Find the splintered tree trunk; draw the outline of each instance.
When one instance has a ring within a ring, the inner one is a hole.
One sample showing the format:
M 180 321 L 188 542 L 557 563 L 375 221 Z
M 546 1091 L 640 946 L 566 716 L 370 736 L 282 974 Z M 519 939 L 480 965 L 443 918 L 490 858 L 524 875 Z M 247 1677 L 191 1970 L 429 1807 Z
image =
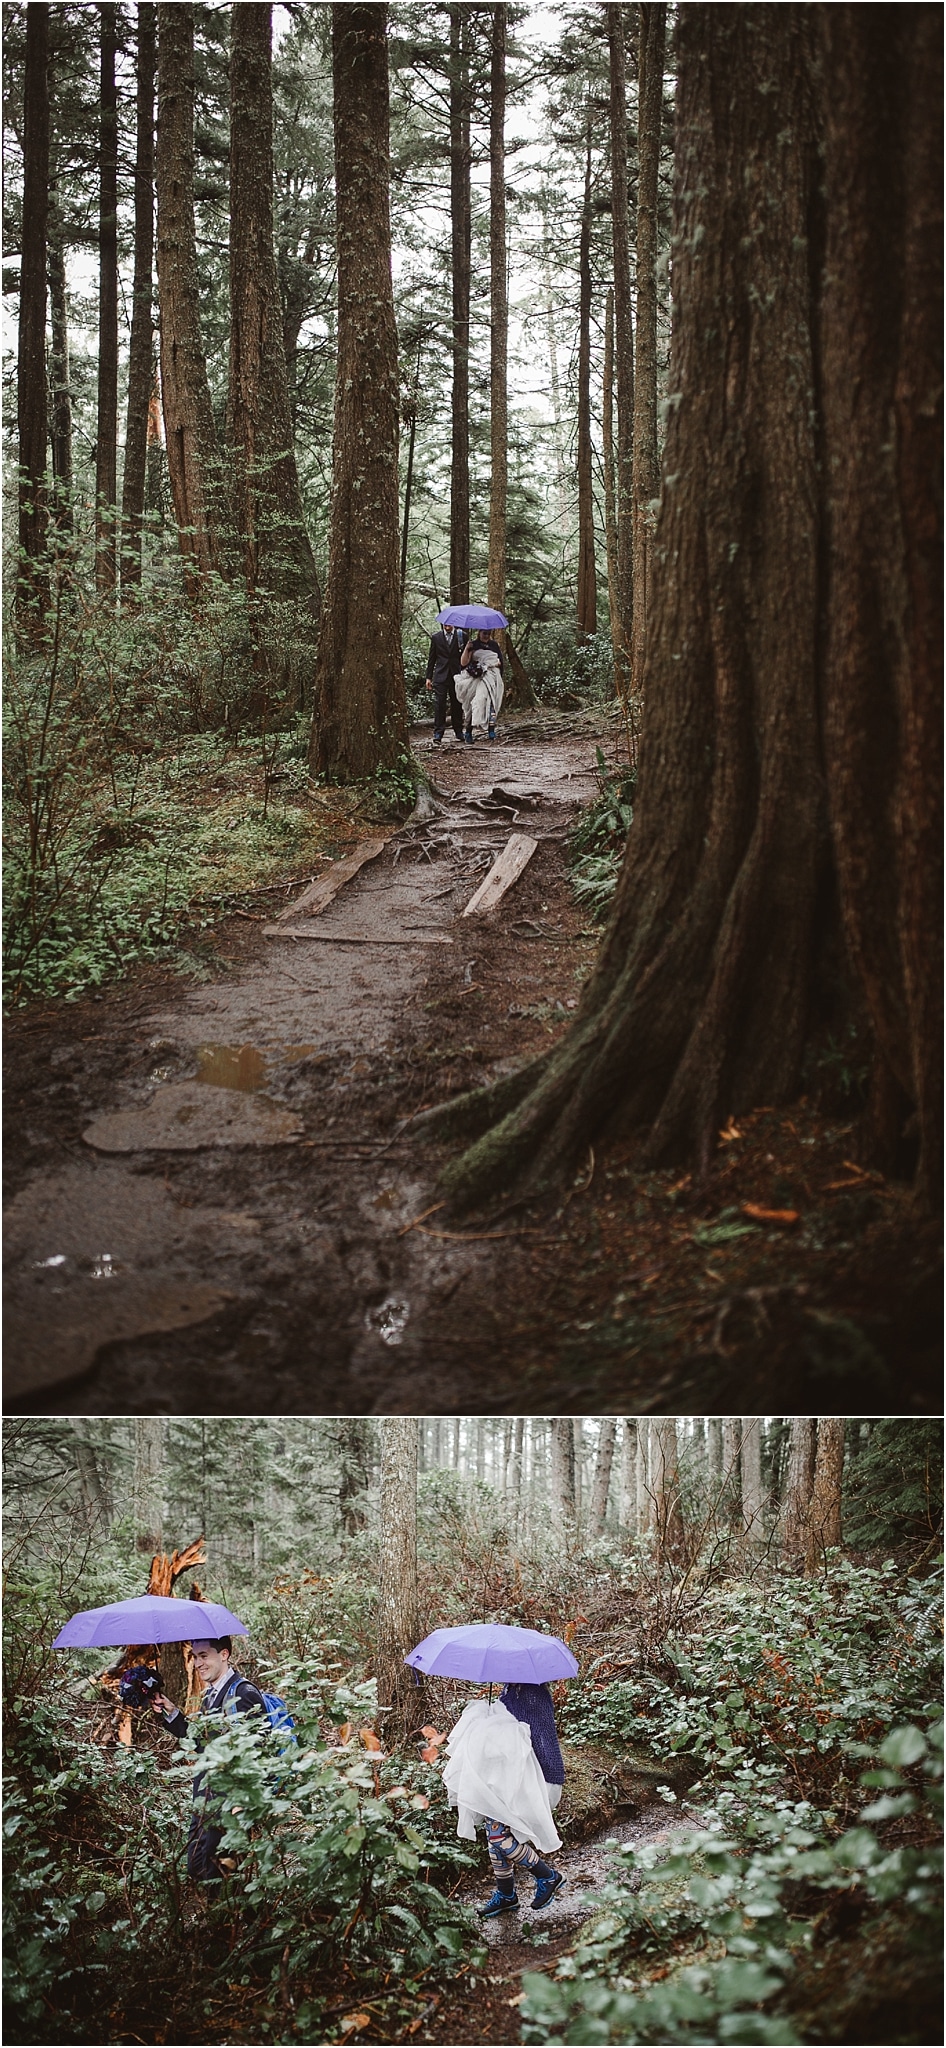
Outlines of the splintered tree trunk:
M 805 1559 L 808 1551 L 809 1516 L 815 1464 L 816 1442 L 816 1422 L 809 1417 L 792 1417 L 790 1427 L 788 1468 L 782 1505 L 780 1536 L 783 1551 L 787 1558 L 797 1563 Z
M 571 1030 L 554 1051 L 450 1110 L 448 1127 L 474 1129 L 505 1110 L 504 1119 L 447 1172 L 446 1185 L 463 1201 L 515 1180 L 540 1186 L 580 1159 L 598 1134 L 635 1134 L 642 1163 L 695 1154 L 705 1165 L 724 1117 L 757 1103 L 784 1100 L 796 1086 L 807 1018 L 815 907 L 824 834 L 816 677 L 818 574 L 817 464 L 813 415 L 809 217 L 816 181 L 810 100 L 808 9 L 691 7 L 679 16 L 674 385 L 684 396 L 670 419 L 656 550 L 648 640 L 649 711 L 642 746 L 639 797 L 610 924 Z
M 117 175 L 118 151 L 116 66 L 117 6 L 104 4 L 99 8 L 100 36 L 99 293 L 98 372 L 96 446 L 96 534 L 95 573 L 99 591 L 113 590 L 116 582 L 117 543 L 118 264 L 117 245 Z
M 579 639 L 595 634 L 597 623 L 597 600 L 595 555 L 590 393 L 591 330 L 592 125 L 590 107 L 586 116 L 586 164 L 579 250 L 579 334 L 577 416 L 578 539 L 577 618 Z
M 236 538 L 248 591 L 253 594 L 261 584 L 277 596 L 311 601 L 317 618 L 319 593 L 315 563 L 304 520 L 295 458 L 284 345 L 282 310 L 274 249 L 273 180 L 272 8 L 244 2 L 231 8 L 230 295 L 231 322 L 226 438 L 232 464 L 231 493 Z
M 633 487 L 634 365 L 630 267 L 627 145 L 626 72 L 623 5 L 606 6 L 609 51 L 612 230 L 615 318 L 615 358 L 617 397 L 617 437 L 615 479 L 617 557 L 615 591 L 617 634 L 615 641 L 615 685 L 620 695 L 626 695 L 630 682 L 630 653 L 633 613 Z
M 487 603 L 504 612 L 506 592 L 507 442 L 507 262 L 505 188 L 506 5 L 495 5 L 492 12 L 490 120 L 490 284 L 491 306 L 490 353 L 490 423 L 491 481 Z
M 418 1462 L 417 1420 L 413 1417 L 384 1417 L 381 1421 L 381 1508 L 377 1656 L 378 1704 L 382 1717 L 380 1726 L 386 1748 L 393 1748 L 424 1720 L 424 1689 L 415 1683 L 412 1671 L 403 1664 L 404 1657 L 417 1641 L 417 1484 Z M 378 11 L 358 8 L 335 8 L 335 13 Z
M 23 207 L 17 376 L 19 548 L 21 556 L 17 588 L 17 610 L 25 618 L 48 601 L 48 578 L 42 560 L 46 542 L 47 390 L 45 353 L 47 232 L 49 171 L 49 102 L 47 72 L 49 53 L 49 6 L 32 2 L 26 7 L 23 143 Z
M 196 248 L 194 196 L 194 6 L 180 2 L 158 6 L 158 120 L 156 162 L 157 208 L 157 265 L 161 339 L 160 360 L 168 472 L 186 584 L 191 595 L 197 596 L 202 579 L 219 564 L 219 481 L 215 424 L 201 335 L 200 290 Z
M 666 7 L 662 5 L 639 6 L 638 180 L 633 460 L 633 596 L 632 675 L 635 693 L 643 690 L 648 574 L 653 516 L 648 509 L 659 493 L 659 473 L 657 431 L 657 300 L 656 277 L 657 241 L 657 192 L 661 134 Z
M 614 1418 L 606 1417 L 601 1420 L 590 1506 L 590 1532 L 593 1538 L 601 1536 L 605 1525 L 617 1426 Z
M 470 177 L 471 155 L 467 8 L 453 4 L 448 8 L 450 24 L 450 146 L 453 321 L 452 346 L 452 441 L 450 519 L 450 601 L 454 604 L 469 602 L 470 560 L 469 477 L 469 359 L 472 229 Z
M 905 1121 L 915 1109 L 920 1141 L 918 1188 L 926 1201 L 941 1201 L 942 1132 L 942 517 L 942 191 L 941 16 L 929 6 L 867 8 L 844 5 L 815 9 L 822 45 L 826 118 L 825 172 L 829 194 L 823 323 L 828 535 L 832 567 L 825 712 L 829 803 L 846 943 L 866 996 L 876 1037 L 875 1099 L 878 1161 L 889 1168 Z
M 400 632 L 398 478 L 398 361 L 392 285 L 388 176 L 389 154 L 388 72 L 385 5 L 334 5 L 332 15 L 338 276 L 338 337 L 328 574 L 315 672 L 310 766 L 341 781 L 352 781 L 398 763 L 408 752 L 408 724 Z
M 122 502 L 122 530 L 120 576 L 123 591 L 140 585 L 142 529 L 145 497 L 149 412 L 154 376 L 153 270 L 154 266 L 154 108 L 156 53 L 156 7 L 143 0 L 137 10 L 137 83 L 134 230 L 134 260 Z
M 812 1491 L 808 1514 L 807 1543 L 807 1564 L 809 1571 L 817 1571 L 822 1565 L 826 1550 L 840 1546 L 842 1538 L 841 1510 L 846 1418 L 820 1418 L 817 1424 L 817 1444 Z

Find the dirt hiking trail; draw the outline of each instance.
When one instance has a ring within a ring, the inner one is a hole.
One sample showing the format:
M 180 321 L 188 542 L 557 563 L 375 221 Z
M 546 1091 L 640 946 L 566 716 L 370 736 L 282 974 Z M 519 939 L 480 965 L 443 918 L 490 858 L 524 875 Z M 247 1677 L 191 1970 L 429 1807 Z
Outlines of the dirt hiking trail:
M 564 1199 L 451 1220 L 438 1207 L 437 1173 L 449 1150 L 411 1135 L 416 1112 L 521 1063 L 565 1031 L 598 945 L 570 886 L 565 845 L 580 809 L 596 795 L 596 745 L 615 758 L 612 724 L 510 719 L 495 744 L 430 748 L 414 736 L 437 793 L 432 811 L 400 828 L 367 827 L 344 868 L 363 862 L 314 916 L 291 887 L 282 907 L 226 919 L 215 934 L 216 977 L 196 987 L 152 966 L 98 998 L 18 1012 L 8 1024 L 5 1393 L 7 1411 L 70 1413 L 681 1412 L 756 1406 L 841 1396 L 838 1380 L 853 1375 L 859 1399 L 882 1405 L 894 1371 L 904 1408 L 938 1401 L 937 1253 L 933 1235 L 914 1224 L 907 1195 L 851 1165 L 851 1125 L 802 1110 L 744 1119 L 699 1189 L 678 1172 L 637 1177 L 620 1147 L 586 1169 Z M 536 848 L 495 909 L 462 913 L 511 838 Z M 784 1210 L 793 1200 L 803 1222 L 790 1238 L 744 1219 L 741 1202 Z

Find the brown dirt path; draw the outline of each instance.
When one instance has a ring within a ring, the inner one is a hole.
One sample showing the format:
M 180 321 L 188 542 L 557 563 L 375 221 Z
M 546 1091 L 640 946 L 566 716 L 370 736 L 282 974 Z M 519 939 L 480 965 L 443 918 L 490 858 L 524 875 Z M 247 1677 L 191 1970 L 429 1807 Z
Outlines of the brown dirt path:
M 593 796 L 596 735 L 508 723 L 499 745 L 424 753 L 442 793 L 436 814 L 396 832 L 318 920 L 319 939 L 263 937 L 272 910 L 218 928 L 214 979 L 191 986 L 151 967 L 98 999 L 19 1012 L 7 1027 L 5 1396 L 8 1410 L 63 1413 L 634 1412 L 858 1407 L 938 1412 L 941 1362 L 938 1232 L 915 1218 L 906 1192 L 852 1166 L 853 1127 L 806 1104 L 788 1114 L 765 1109 L 728 1134 L 705 1184 L 677 1172 L 635 1177 L 626 1146 L 590 1160 L 565 1200 L 451 1221 L 435 1210 L 443 1148 L 413 1139 L 406 1118 L 549 1045 L 566 1026 L 596 949 L 568 883 L 564 844 L 580 805 Z M 512 830 L 529 832 L 540 847 L 499 908 L 468 921 L 459 914 Z M 798 1213 L 790 1230 L 747 1220 L 743 1203 Z

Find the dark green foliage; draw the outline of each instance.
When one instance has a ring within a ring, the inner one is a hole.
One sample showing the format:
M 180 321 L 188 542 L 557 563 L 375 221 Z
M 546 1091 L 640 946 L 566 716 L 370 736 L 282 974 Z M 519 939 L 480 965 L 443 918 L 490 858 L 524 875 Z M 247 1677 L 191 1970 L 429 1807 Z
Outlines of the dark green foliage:
M 636 769 L 609 768 L 599 745 L 596 750 L 599 797 L 583 813 L 570 838 L 569 856 L 575 893 L 579 900 L 599 922 L 609 914 L 628 830 L 633 818 L 633 801 L 637 777 Z
M 942 1539 L 943 1493 L 943 1433 L 939 1422 L 882 1417 L 864 1422 L 850 1422 L 844 1492 L 844 1527 L 847 1541 L 864 1547 L 908 1543 L 929 1559 Z

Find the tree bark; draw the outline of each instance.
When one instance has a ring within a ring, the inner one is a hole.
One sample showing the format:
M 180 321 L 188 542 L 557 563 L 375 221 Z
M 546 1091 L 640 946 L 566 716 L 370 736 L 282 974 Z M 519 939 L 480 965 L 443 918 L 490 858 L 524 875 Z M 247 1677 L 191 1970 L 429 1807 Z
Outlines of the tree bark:
M 633 1539 L 638 1533 L 636 1463 L 637 1459 L 637 1421 L 626 1416 L 622 1421 L 619 1437 L 621 1452 L 621 1529 L 624 1537 Z
M 632 687 L 637 695 L 643 691 L 648 576 L 654 516 L 649 508 L 657 499 L 659 488 L 657 425 L 657 191 L 661 139 L 666 8 L 663 4 L 639 6 L 638 183 L 636 271 L 636 334 L 634 380 L 633 484 L 633 572 Z
M 305 524 L 296 465 L 283 334 L 283 320 L 274 246 L 273 187 L 272 7 L 243 2 L 231 7 L 230 284 L 230 342 L 226 437 L 231 463 L 233 520 L 245 583 L 252 598 L 261 586 L 276 596 L 310 604 L 317 619 L 320 596 L 315 562 Z
M 505 179 L 506 7 L 503 3 L 492 8 L 490 107 L 490 428 L 491 478 L 487 600 L 490 606 L 505 612 L 506 580 L 507 458 L 507 334 L 508 326 Z
M 683 1524 L 679 1485 L 677 1426 L 674 1418 L 652 1420 L 650 1427 L 655 1454 L 653 1475 L 654 1523 L 659 1554 L 675 1560 L 680 1556 L 683 1544 Z
M 346 1537 L 355 1535 L 365 1528 L 367 1517 L 367 1497 L 369 1481 L 369 1423 L 365 1417 L 346 1417 L 338 1424 L 338 1443 L 340 1459 L 339 1500 L 342 1529 Z
M 740 1443 L 741 1433 L 740 1418 L 726 1416 L 722 1421 L 722 1469 L 724 1485 L 725 1514 L 731 1523 L 741 1502 L 740 1461 Z
M 603 1535 L 605 1525 L 616 1434 L 616 1421 L 609 1416 L 601 1419 L 590 1507 L 590 1533 L 594 1539 Z
M 826 1550 L 840 1547 L 842 1539 L 842 1489 L 846 1418 L 820 1418 L 817 1424 L 817 1442 L 812 1491 L 808 1514 L 806 1557 L 808 1570 L 813 1573 L 822 1567 Z
M 156 6 L 143 0 L 137 10 L 136 91 L 136 153 L 134 183 L 134 262 L 122 501 L 122 539 L 120 577 L 123 592 L 140 585 L 143 516 L 144 512 L 150 404 L 154 381 L 153 273 L 154 269 L 154 116 L 156 56 Z
M 20 555 L 16 600 L 19 617 L 24 624 L 42 614 L 49 597 L 48 576 L 44 558 L 47 532 L 46 474 L 47 462 L 46 287 L 50 120 L 47 70 L 49 58 L 49 7 L 31 0 L 26 9 L 23 148 L 23 211 L 17 370 L 18 484 L 18 532 Z
M 633 455 L 634 426 L 634 358 L 631 298 L 627 148 L 626 74 L 623 5 L 607 5 L 609 57 L 612 232 L 615 314 L 615 355 L 617 398 L 617 456 L 615 480 L 617 544 L 615 684 L 619 695 L 626 696 L 630 685 L 630 655 L 633 618 Z
M 147 1554 L 160 1553 L 163 1547 L 163 1507 L 165 1440 L 165 1426 L 163 1417 L 137 1417 L 134 1426 L 135 1459 L 134 1464 L 134 1489 L 136 1549 Z
M 655 1504 L 651 1478 L 651 1442 L 653 1425 L 647 1417 L 639 1417 L 637 1425 L 636 1468 L 637 1503 L 637 1533 L 642 1536 L 652 1532 L 655 1522 Z
M 448 8 L 450 27 L 450 137 L 452 273 L 452 439 L 450 517 L 450 600 L 453 605 L 468 602 L 470 581 L 469 370 L 472 225 L 470 178 L 471 161 L 468 39 L 470 31 L 466 6 L 452 5 Z
M 202 342 L 194 208 L 194 6 L 180 1 L 158 6 L 158 118 L 156 160 L 157 212 L 157 268 L 160 317 L 160 363 L 168 471 L 186 587 L 196 597 L 203 579 L 220 564 L 219 471 L 216 430 Z
M 597 594 L 595 552 L 590 389 L 592 283 L 591 276 L 592 178 L 592 119 L 590 105 L 586 113 L 586 148 L 584 188 L 579 247 L 579 333 L 577 411 L 578 543 L 577 620 L 579 640 L 593 634 L 597 627 Z
M 918 1188 L 926 1202 L 941 1200 L 942 1080 L 942 531 L 940 479 L 942 460 L 942 186 L 941 20 L 926 6 L 870 9 L 844 5 L 816 10 L 824 69 L 825 175 L 829 198 L 822 317 L 830 603 L 825 683 L 826 762 L 830 812 L 845 938 L 869 1006 L 879 1059 L 919 1128 Z M 893 1145 L 878 1161 L 887 1169 L 899 1162 Z
M 392 285 L 388 176 L 389 152 L 388 72 L 385 5 L 334 5 L 332 23 L 339 310 L 329 562 L 314 682 L 315 708 L 310 749 L 311 767 L 340 781 L 358 780 L 408 757 L 408 724 L 400 632 L 398 478 L 398 361 Z
M 424 1718 L 424 1687 L 415 1683 L 411 1669 L 403 1664 L 404 1657 L 417 1641 L 417 1481 L 418 1463 L 417 1422 L 415 1417 L 385 1417 L 381 1419 L 381 1515 L 377 1647 L 378 1702 L 385 1748 L 396 1748 Z M 336 13 L 379 11 L 359 8 L 335 8 Z
M 62 533 L 73 531 L 72 487 L 73 483 L 72 418 L 64 225 L 57 171 L 50 176 L 48 224 L 48 273 L 50 316 L 50 340 L 49 373 L 51 404 L 50 429 L 55 522 Z
M 571 1030 L 552 1053 L 450 1110 L 452 1128 L 483 1128 L 491 1113 L 504 1119 L 446 1172 L 446 1185 L 462 1201 L 514 1180 L 539 1187 L 579 1160 L 596 1134 L 636 1135 L 641 1163 L 693 1154 L 705 1165 L 725 1114 L 787 1097 L 796 1086 L 805 1031 L 819 866 L 824 844 L 816 685 L 817 527 L 808 228 L 814 182 L 807 12 L 790 7 L 723 9 L 693 5 L 680 15 L 673 385 L 682 395 L 668 426 L 666 469 L 648 646 L 651 705 L 643 741 L 638 802 L 610 923 Z M 757 91 L 760 66 L 773 89 Z
M 574 1435 L 571 1417 L 552 1417 L 550 1421 L 550 1467 L 549 1476 L 551 1516 L 553 1527 L 564 1545 L 574 1538 L 576 1516 Z
M 117 564 L 117 430 L 118 376 L 118 287 L 117 192 L 118 144 L 116 67 L 117 9 L 115 5 L 99 6 L 100 37 L 99 226 L 99 310 L 96 451 L 96 520 L 95 575 L 98 590 L 105 593 L 115 588 Z
M 604 480 L 606 555 L 608 575 L 609 620 L 615 687 L 620 695 L 625 695 L 628 678 L 625 642 L 621 620 L 615 482 L 614 412 L 614 291 L 609 287 L 606 302 L 602 397 L 602 455 Z
M 86 1422 L 73 1419 L 71 1423 L 77 1471 L 83 1507 L 89 1529 L 101 1535 L 108 1531 L 110 1520 L 107 1490 L 99 1469 L 94 1448 L 85 1435 Z
M 783 1551 L 787 1558 L 797 1563 L 804 1561 L 808 1551 L 809 1517 L 815 1464 L 816 1442 L 816 1423 L 810 1417 L 792 1417 L 790 1427 L 788 1467 L 782 1507 L 780 1536 Z
M 761 1459 L 761 1423 L 759 1417 L 742 1417 L 741 1422 L 741 1496 L 743 1524 L 753 1542 L 761 1542 L 763 1535 L 763 1518 L 765 1499 L 762 1482 Z

